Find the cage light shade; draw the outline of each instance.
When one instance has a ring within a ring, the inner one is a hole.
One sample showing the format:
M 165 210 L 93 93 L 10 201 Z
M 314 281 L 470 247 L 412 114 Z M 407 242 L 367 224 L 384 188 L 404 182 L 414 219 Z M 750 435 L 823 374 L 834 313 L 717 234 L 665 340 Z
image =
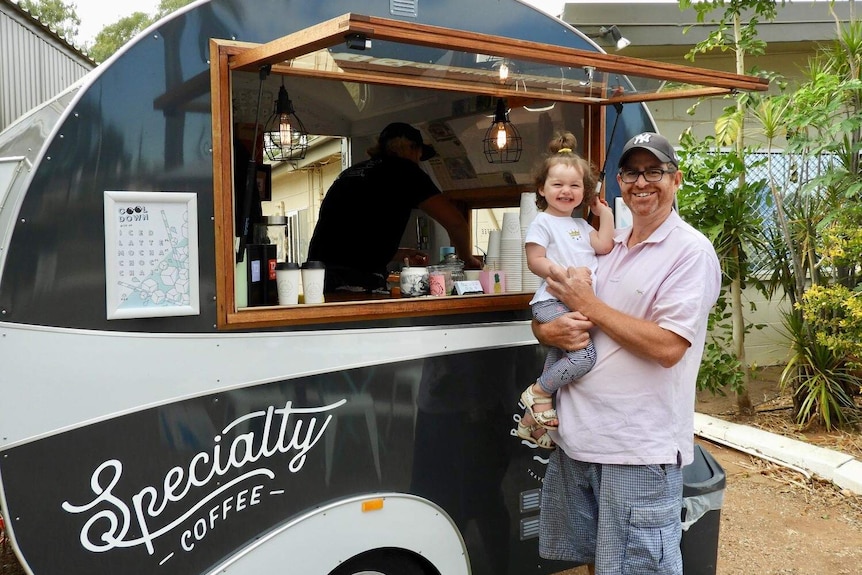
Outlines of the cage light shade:
M 264 149 L 268 158 L 273 161 L 280 161 L 297 160 L 305 158 L 308 146 L 308 133 L 301 121 L 295 113 L 292 103 L 283 84 L 279 90 L 274 111 L 264 126 Z
M 483 152 L 488 162 L 493 164 L 512 163 L 519 161 L 523 149 L 522 140 L 515 126 L 510 122 L 506 105 L 502 99 L 498 99 L 495 116 L 483 139 Z

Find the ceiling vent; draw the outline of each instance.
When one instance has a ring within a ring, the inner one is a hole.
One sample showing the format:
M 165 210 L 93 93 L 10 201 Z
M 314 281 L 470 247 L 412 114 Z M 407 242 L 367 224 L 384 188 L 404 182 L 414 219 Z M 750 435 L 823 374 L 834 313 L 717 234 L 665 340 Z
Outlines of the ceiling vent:
M 390 14 L 394 16 L 418 17 L 418 0 L 390 0 Z

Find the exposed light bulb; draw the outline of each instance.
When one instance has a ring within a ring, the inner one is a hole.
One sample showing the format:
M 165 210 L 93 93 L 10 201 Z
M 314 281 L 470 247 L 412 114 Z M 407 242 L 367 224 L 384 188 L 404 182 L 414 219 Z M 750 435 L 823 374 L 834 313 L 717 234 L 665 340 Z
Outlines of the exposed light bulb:
M 502 149 L 506 147 L 507 139 L 507 133 L 505 123 L 501 122 L 497 124 L 496 143 L 498 149 Z
M 501 82 L 507 80 L 507 79 L 509 75 L 509 69 L 508 65 L 504 62 L 499 66 L 499 78 Z
M 483 139 L 483 151 L 487 160 L 491 163 L 513 163 L 519 161 L 523 149 L 521 138 L 515 126 L 509 121 L 507 109 L 503 98 L 498 98 L 494 117 Z
M 281 146 L 288 145 L 292 142 L 292 127 L 291 127 L 289 114 L 283 112 L 279 117 L 279 131 Z

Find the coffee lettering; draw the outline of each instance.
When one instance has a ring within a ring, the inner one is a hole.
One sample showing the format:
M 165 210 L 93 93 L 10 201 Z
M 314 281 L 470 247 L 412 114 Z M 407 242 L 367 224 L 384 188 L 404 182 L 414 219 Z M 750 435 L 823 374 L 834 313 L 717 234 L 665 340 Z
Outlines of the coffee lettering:
M 90 479 L 90 488 L 95 496 L 88 502 L 80 505 L 65 501 L 61 507 L 70 514 L 85 514 L 99 508 L 85 523 L 80 532 L 80 544 L 89 551 L 102 553 L 117 548 L 128 548 L 143 545 L 151 555 L 155 553 L 155 541 L 191 518 L 198 516 L 191 528 L 182 532 L 179 538 L 180 547 L 188 552 L 221 522 L 226 522 L 233 515 L 260 503 L 264 487 L 261 483 L 232 492 L 253 478 L 274 480 L 276 475 L 272 470 L 260 464 L 277 455 L 293 454 L 288 463 L 291 474 L 301 471 L 309 452 L 321 439 L 332 418 L 331 412 L 345 404 L 346 399 L 328 405 L 310 408 L 293 408 L 291 401 L 279 408 L 270 405 L 266 410 L 246 414 L 229 423 L 213 440 L 212 451 L 201 451 L 193 456 L 185 467 L 176 466 L 169 469 L 158 483 L 129 488 L 138 477 L 123 478 L 123 463 L 117 459 L 107 460 L 96 468 Z M 261 421 L 260 432 L 249 431 L 233 435 L 231 431 L 238 426 L 253 421 Z M 128 503 L 115 495 L 115 491 L 134 492 Z M 242 472 L 226 483 L 218 479 L 234 471 Z M 197 500 L 189 504 L 184 501 L 192 495 L 194 489 Z M 139 537 L 128 537 L 132 527 Z M 212 485 L 211 492 L 199 492 Z M 123 480 L 123 490 L 117 488 Z

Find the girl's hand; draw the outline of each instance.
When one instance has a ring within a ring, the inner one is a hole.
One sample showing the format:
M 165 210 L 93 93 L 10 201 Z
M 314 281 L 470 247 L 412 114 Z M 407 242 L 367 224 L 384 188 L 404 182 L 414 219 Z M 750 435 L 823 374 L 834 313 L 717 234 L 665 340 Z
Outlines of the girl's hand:
M 595 215 L 599 217 L 603 217 L 603 213 L 607 215 L 612 215 L 612 211 L 609 206 L 608 202 L 603 198 L 596 196 L 590 205 L 590 211 Z

